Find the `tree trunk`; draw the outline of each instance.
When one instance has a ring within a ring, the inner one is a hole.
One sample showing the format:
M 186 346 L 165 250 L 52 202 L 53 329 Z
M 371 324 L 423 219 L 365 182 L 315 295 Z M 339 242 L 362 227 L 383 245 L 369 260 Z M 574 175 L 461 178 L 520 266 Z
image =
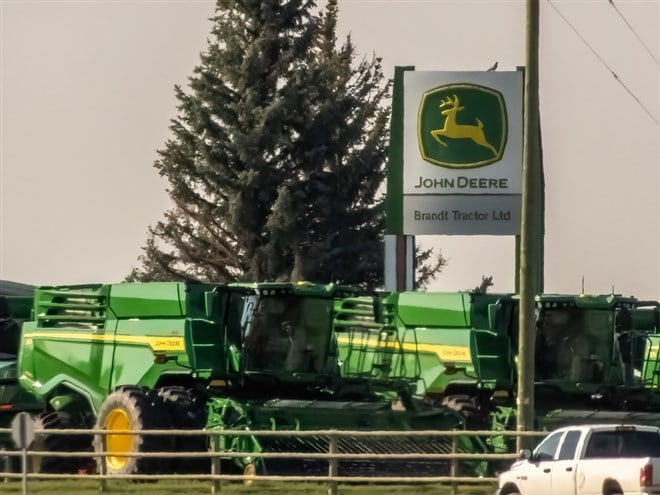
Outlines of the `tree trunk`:
M 294 258 L 294 262 L 290 277 L 290 282 L 296 282 L 304 280 L 304 258 L 299 248 L 295 248 Z

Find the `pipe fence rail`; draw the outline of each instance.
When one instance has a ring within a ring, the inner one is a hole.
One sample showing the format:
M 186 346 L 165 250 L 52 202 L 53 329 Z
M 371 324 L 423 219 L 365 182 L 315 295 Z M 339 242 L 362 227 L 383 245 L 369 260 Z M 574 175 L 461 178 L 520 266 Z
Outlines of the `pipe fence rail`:
M 470 453 L 458 451 L 458 438 L 463 436 L 478 437 L 543 437 L 547 432 L 530 431 L 452 430 L 448 431 L 430 430 L 403 431 L 325 430 L 179 430 L 169 429 L 136 431 L 132 430 L 72 429 L 34 429 L 35 439 L 42 435 L 99 435 L 103 440 L 103 450 L 70 452 L 38 450 L 33 450 L 31 444 L 27 449 L 0 450 L 0 480 L 22 479 L 25 486 L 28 480 L 89 479 L 99 480 L 100 491 L 107 490 L 107 480 L 198 480 L 211 482 L 210 493 L 220 493 L 222 481 L 252 482 L 256 481 L 317 482 L 327 484 L 329 495 L 337 495 L 339 483 L 381 483 L 422 484 L 437 483 L 450 484 L 454 494 L 457 484 L 471 484 L 494 483 L 498 480 L 496 476 L 459 475 L 460 461 L 513 461 L 519 456 L 514 453 Z M 211 460 L 209 473 L 137 474 L 110 474 L 105 471 L 106 462 L 97 462 L 97 474 L 85 473 L 42 473 L 30 468 L 36 459 L 43 457 L 56 458 L 89 457 L 91 462 L 108 456 L 150 458 L 198 458 Z M 378 438 L 418 438 L 451 437 L 451 453 L 427 453 L 413 452 L 391 453 L 359 452 L 338 452 L 338 441 L 365 437 Z M 204 436 L 209 438 L 209 451 L 184 451 L 114 452 L 106 449 L 107 435 Z M 374 475 L 339 475 L 339 461 L 393 461 L 415 460 L 420 461 L 434 461 L 445 460 L 449 462 L 449 475 L 390 476 Z M 327 465 L 327 474 L 315 475 L 222 474 L 220 461 L 239 458 L 260 459 L 280 459 L 324 461 Z M 222 450 L 219 445 L 221 437 L 248 437 L 321 438 L 327 441 L 327 452 L 243 452 Z M 16 458 L 21 460 L 21 468 L 11 473 L 12 460 Z M 12 429 L 0 428 L 0 437 L 9 437 Z

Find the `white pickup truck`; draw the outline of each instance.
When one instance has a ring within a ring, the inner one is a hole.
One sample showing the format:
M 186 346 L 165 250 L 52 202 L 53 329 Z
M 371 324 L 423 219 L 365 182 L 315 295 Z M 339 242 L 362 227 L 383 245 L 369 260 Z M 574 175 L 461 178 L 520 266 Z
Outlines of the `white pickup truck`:
M 660 495 L 660 428 L 651 426 L 602 424 L 564 427 L 553 431 L 532 451 L 526 449 L 521 452 L 521 459 L 515 462 L 509 470 L 500 474 L 498 495 Z

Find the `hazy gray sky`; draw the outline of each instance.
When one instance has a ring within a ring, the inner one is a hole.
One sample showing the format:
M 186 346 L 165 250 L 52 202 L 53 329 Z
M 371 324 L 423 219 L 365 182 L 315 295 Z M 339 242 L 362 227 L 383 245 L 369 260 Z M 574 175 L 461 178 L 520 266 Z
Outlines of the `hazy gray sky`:
M 214 1 L 120 1 L 0 0 L 0 278 L 35 284 L 53 284 L 120 281 L 138 262 L 148 226 L 159 220 L 170 205 L 163 182 L 152 165 L 169 135 L 169 121 L 176 116 L 173 84 L 185 85 L 206 46 Z M 586 293 L 619 293 L 660 300 L 660 28 L 660 0 L 552 0 L 540 0 L 540 96 L 546 185 L 545 292 L 579 292 L 583 276 Z M 521 0 L 444 1 L 440 0 L 340 0 L 339 39 L 350 33 L 360 56 L 381 55 L 388 78 L 396 65 L 413 65 L 419 70 L 484 70 L 498 60 L 500 70 L 513 70 L 525 62 L 525 2 Z M 514 270 L 513 237 L 436 236 L 420 238 L 421 243 L 439 247 L 450 263 L 431 289 L 454 290 L 473 288 L 484 275 L 493 275 L 496 291 L 513 291 Z

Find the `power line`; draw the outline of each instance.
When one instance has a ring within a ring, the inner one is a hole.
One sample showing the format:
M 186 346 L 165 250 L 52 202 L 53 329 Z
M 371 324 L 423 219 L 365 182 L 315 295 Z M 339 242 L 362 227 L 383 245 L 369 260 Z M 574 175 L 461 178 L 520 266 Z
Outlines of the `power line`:
M 546 0 L 550 5 L 573 31 L 591 52 L 612 75 L 615 79 L 629 94 L 640 106 L 655 123 L 660 127 L 660 122 L 646 107 L 610 67 L 605 61 L 591 46 L 586 40 L 578 31 L 558 9 L 551 0 Z
M 631 31 L 636 37 L 640 43 L 645 49 L 651 57 L 655 60 L 656 64 L 660 67 L 660 61 L 653 53 L 650 49 L 644 42 L 635 30 L 628 21 L 623 15 L 617 7 L 614 2 L 614 0 L 609 0 L 610 4 L 615 10 Z

